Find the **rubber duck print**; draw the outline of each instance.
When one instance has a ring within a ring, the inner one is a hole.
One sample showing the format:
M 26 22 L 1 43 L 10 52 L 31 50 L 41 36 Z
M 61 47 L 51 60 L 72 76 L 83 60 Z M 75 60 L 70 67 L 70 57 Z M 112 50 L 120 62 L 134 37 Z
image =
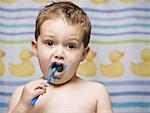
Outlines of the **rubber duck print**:
M 105 3 L 109 1 L 110 0 L 91 0 L 92 2 L 97 3 Z
M 101 63 L 99 67 L 100 72 L 105 76 L 108 77 L 116 77 L 121 76 L 124 72 L 124 67 L 122 63 L 120 63 L 121 56 L 122 58 L 123 56 L 125 54 L 117 50 L 112 50 L 109 55 L 109 59 L 111 60 L 111 64 L 103 64 Z
M 142 50 L 141 55 L 141 59 L 142 57 L 143 62 L 139 63 L 135 63 L 131 62 L 130 64 L 130 67 L 132 71 L 135 75 L 143 77 L 141 76 L 145 77 L 143 76 L 150 76 L 150 49 L 146 48 Z
M 135 0 L 119 0 L 122 2 L 133 2 L 137 0 Z
M 0 0 L 0 1 L 5 2 L 16 2 L 18 0 Z
M 23 49 L 25 50 L 22 50 L 20 54 L 20 58 L 22 61 L 22 63 L 18 64 L 14 64 L 10 63 L 9 66 L 10 72 L 16 76 L 20 77 L 31 76 L 35 71 L 34 66 L 30 61 L 30 60 L 33 55 L 33 53 L 27 49 Z
M 33 0 L 31 1 L 38 2 L 48 2 L 50 0 Z
M 94 62 L 95 61 L 93 61 L 96 56 L 96 53 L 94 51 L 90 50 L 84 62 L 85 63 L 82 63 L 80 64 L 78 69 L 77 72 L 79 75 L 87 77 L 95 76 L 96 72 L 96 66 Z
M 4 73 L 4 65 L 2 61 L 2 59 L 5 55 L 6 54 L 2 51 L 0 51 L 0 75 L 3 75 Z
M 64 0 L 67 1 L 72 2 L 76 0 Z

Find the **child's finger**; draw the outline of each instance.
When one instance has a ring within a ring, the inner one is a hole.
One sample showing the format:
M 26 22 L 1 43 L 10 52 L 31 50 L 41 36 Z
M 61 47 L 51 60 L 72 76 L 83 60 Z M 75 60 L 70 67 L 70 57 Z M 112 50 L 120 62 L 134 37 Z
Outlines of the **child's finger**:
M 48 81 L 43 79 L 39 79 L 34 81 L 35 83 L 39 83 L 48 84 L 47 82 Z
M 36 88 L 33 90 L 41 89 L 46 90 L 46 87 L 48 87 L 43 84 L 38 84 Z
M 41 89 L 37 89 L 36 91 L 35 89 L 34 95 L 35 97 L 41 95 L 42 95 L 47 92 L 46 91 L 46 90 Z
M 41 80 L 34 81 L 32 84 L 32 88 L 35 89 L 39 86 L 44 85 L 46 87 L 50 86 L 49 85 L 46 80 L 45 80 L 39 79 Z
M 47 81 L 48 80 L 39 79 L 39 82 L 44 84 L 49 85 Z
M 47 80 L 43 80 L 45 81 L 41 84 L 45 84 L 43 85 L 47 87 L 49 86 L 49 82 L 48 84 Z

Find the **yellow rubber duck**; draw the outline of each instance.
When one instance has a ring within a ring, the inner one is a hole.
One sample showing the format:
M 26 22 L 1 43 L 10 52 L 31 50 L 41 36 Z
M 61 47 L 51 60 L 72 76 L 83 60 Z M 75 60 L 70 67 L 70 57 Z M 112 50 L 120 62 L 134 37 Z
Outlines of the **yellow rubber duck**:
M 6 54 L 2 51 L 0 51 L 0 75 L 3 75 L 4 73 L 4 65 L 2 61 L 2 59 L 5 55 Z
M 135 63 L 131 62 L 130 65 L 131 69 L 134 74 L 142 77 L 143 76 L 150 76 L 150 49 L 146 48 L 144 49 L 143 49 L 141 53 L 141 57 L 143 61 L 144 62 L 139 63 Z
M 64 0 L 67 1 L 72 2 L 76 0 Z
M 38 2 L 49 2 L 49 0 L 33 0 L 31 1 Z M 70 1 L 71 2 L 75 0 L 64 0 L 66 1 Z
M 5 2 L 16 2 L 18 0 L 0 0 L 0 1 Z
M 34 66 L 30 61 L 30 60 L 33 55 L 33 53 L 27 49 L 23 49 L 25 50 L 21 51 L 20 56 L 21 61 L 22 59 L 22 63 L 18 64 L 14 64 L 10 63 L 9 66 L 10 72 L 16 76 L 20 77 L 31 76 L 35 71 Z
M 50 0 L 33 0 L 31 1 L 38 2 L 48 2 Z
M 78 69 L 77 72 L 79 75 L 87 77 L 95 76 L 96 72 L 96 66 L 94 62 L 93 61 L 96 56 L 96 53 L 94 51 L 90 50 L 85 60 L 85 62 L 80 64 Z
M 133 2 L 137 0 L 135 0 L 119 0 L 122 2 Z
M 97 3 L 105 3 L 109 1 L 110 0 L 91 0 L 92 2 Z
M 101 73 L 105 76 L 110 77 L 116 77 L 121 76 L 124 72 L 124 67 L 122 63 L 120 63 L 120 58 L 123 57 L 124 53 L 121 52 L 117 50 L 112 50 L 109 55 L 109 57 L 112 63 L 110 64 L 105 64 L 107 65 L 103 64 L 100 64 L 99 69 Z

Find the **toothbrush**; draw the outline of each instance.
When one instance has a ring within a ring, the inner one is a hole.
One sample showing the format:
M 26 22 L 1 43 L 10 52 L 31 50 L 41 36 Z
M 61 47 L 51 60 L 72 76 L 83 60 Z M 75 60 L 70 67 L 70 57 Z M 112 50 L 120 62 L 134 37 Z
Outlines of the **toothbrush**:
M 51 79 L 56 71 L 57 71 L 57 68 L 56 67 L 52 68 L 52 69 L 49 75 L 50 76 L 48 76 L 45 78 L 50 85 L 50 83 Z M 40 95 L 38 97 L 37 95 L 34 99 L 33 97 L 31 104 L 34 105 L 35 105 L 36 102 Z

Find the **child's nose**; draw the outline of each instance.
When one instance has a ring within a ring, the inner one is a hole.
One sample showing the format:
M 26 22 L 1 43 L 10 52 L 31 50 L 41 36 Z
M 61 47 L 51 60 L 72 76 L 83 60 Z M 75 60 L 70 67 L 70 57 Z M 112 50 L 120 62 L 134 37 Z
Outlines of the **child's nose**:
M 63 47 L 59 46 L 55 52 L 54 57 L 55 59 L 64 60 L 64 54 Z

